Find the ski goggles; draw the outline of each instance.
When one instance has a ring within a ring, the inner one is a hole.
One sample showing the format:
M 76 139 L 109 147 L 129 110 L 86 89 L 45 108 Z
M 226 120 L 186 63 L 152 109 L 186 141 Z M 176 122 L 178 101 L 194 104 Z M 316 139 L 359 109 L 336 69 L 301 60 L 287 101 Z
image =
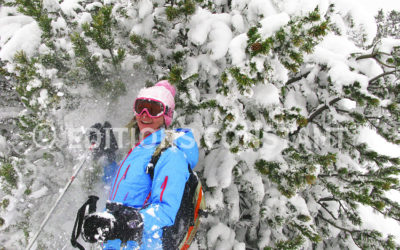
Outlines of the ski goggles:
M 153 118 L 156 118 L 168 113 L 168 108 L 161 102 L 156 100 L 145 98 L 139 98 L 135 100 L 134 106 L 134 110 L 136 115 L 142 115 L 145 110 L 149 116 Z

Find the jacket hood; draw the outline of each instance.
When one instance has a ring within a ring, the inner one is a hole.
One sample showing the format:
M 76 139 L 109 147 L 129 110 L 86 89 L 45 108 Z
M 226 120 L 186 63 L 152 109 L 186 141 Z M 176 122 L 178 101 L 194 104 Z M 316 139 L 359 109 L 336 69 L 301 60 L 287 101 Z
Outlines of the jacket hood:
M 155 132 L 145 138 L 140 144 L 140 145 L 144 147 L 148 146 L 152 147 L 156 145 L 157 147 L 161 143 L 166 136 L 168 136 L 167 140 L 173 141 L 168 143 L 172 144 L 172 148 L 176 147 L 183 153 L 188 163 L 192 169 L 197 165 L 199 154 L 198 147 L 191 129 L 181 128 L 170 130 L 161 129 Z

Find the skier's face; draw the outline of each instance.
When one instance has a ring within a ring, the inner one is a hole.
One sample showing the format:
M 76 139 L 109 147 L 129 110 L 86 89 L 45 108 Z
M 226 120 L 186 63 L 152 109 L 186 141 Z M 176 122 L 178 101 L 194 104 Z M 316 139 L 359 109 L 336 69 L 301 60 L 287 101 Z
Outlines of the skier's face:
M 141 133 L 145 136 L 159 129 L 164 123 L 164 117 L 162 116 L 155 118 L 150 117 L 147 113 L 148 112 L 142 112 L 142 114 L 140 115 L 136 115 L 137 124 L 138 124 L 140 132 Z

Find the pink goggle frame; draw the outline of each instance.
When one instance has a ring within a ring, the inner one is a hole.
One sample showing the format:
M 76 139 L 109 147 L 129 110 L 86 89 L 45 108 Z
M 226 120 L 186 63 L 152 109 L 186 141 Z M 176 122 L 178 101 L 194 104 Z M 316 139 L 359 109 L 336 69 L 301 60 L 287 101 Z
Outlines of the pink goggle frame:
M 134 105 L 134 111 L 135 115 L 143 115 L 143 112 L 146 112 L 149 117 L 153 118 L 157 118 L 163 115 L 168 113 L 168 107 L 167 107 L 161 102 L 155 99 L 142 97 L 136 99 Z

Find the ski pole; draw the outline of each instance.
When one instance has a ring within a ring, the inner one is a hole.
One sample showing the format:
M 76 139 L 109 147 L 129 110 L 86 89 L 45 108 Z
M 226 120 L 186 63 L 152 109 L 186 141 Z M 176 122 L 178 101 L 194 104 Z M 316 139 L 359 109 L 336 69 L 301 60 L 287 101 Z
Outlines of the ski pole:
M 86 154 L 84 159 L 77 169 L 75 171 L 65 186 L 60 195 L 53 206 L 50 210 L 46 217 L 40 226 L 39 229 L 31 241 L 26 249 L 27 250 L 29 250 L 33 245 L 49 219 L 55 209 L 66 192 L 84 165 L 84 164 L 91 153 L 92 149 L 95 144 L 92 144 L 90 148 L 89 147 L 89 152 Z

